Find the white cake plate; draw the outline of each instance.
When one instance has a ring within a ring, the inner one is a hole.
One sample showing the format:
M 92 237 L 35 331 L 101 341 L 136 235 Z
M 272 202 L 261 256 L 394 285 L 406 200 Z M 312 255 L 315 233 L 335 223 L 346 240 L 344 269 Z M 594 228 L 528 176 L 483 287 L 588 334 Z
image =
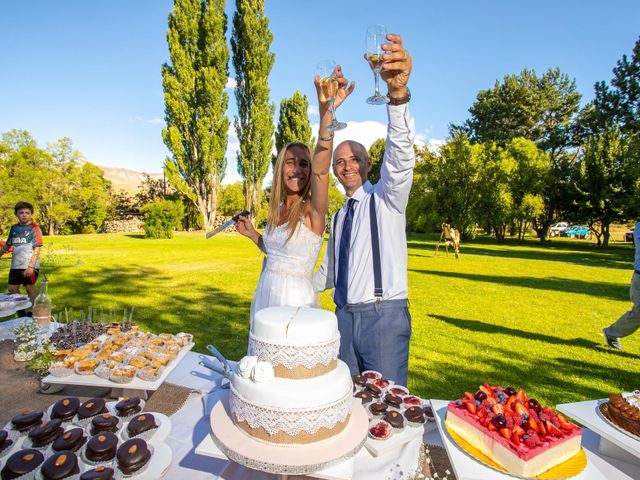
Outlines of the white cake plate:
M 436 417 L 436 422 L 444 445 L 454 471 L 458 480 L 514 480 L 515 477 L 488 467 L 476 460 L 460 448 L 450 436 L 444 424 L 449 401 L 443 400 L 431 400 L 432 409 Z M 571 480 L 635 480 L 640 479 L 640 469 L 624 462 L 603 457 L 597 450 L 597 444 L 600 437 L 589 430 L 583 429 L 582 445 L 587 457 L 587 465 L 581 473 L 571 478 Z
M 354 456 L 362 447 L 368 435 L 368 417 L 359 399 L 354 399 L 352 411 L 348 424 L 342 432 L 326 440 L 312 445 L 291 447 L 271 445 L 257 440 L 251 437 L 233 423 L 228 400 L 228 391 L 219 402 L 214 405 L 210 418 L 213 441 L 220 451 L 229 459 L 247 467 L 257 470 L 275 474 L 289 474 L 306 475 L 328 468 Z
M 598 410 L 601 403 L 609 401 L 606 399 L 596 400 L 556 405 L 556 409 L 572 418 L 591 429 L 600 435 L 600 440 L 598 451 L 603 454 L 626 462 L 634 464 L 640 467 L 640 441 L 630 434 L 623 431 L 618 427 L 611 424 Z

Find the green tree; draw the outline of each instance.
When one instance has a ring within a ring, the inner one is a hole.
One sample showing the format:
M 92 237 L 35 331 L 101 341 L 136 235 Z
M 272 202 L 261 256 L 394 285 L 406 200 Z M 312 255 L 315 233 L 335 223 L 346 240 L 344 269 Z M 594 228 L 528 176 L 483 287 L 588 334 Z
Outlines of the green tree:
M 406 215 L 407 219 L 407 226 L 410 231 L 421 232 L 425 233 L 435 231 L 439 231 L 442 221 L 437 206 L 435 189 L 437 185 L 435 174 L 440 157 L 440 153 L 430 150 L 428 146 L 424 145 L 418 152 L 416 159 L 416 164 L 414 171 L 413 183 L 409 198 Z M 467 229 L 466 238 L 474 233 L 468 231 L 472 229 Z
M 311 146 L 312 140 L 312 132 L 307 113 L 309 104 L 306 95 L 296 90 L 292 97 L 282 99 L 280 105 L 279 118 L 275 134 L 276 155 L 272 155 L 272 164 L 275 165 L 277 155 L 284 146 L 292 142 L 300 142 Z
M 105 179 L 103 172 L 100 168 L 86 161 L 79 169 L 79 184 L 73 195 L 73 204 L 75 208 L 80 210 L 81 213 L 73 223 L 72 228 L 73 232 L 86 233 L 94 233 L 100 230 L 109 213 L 111 197 L 110 199 L 111 182 Z
M 225 35 L 227 18 L 224 12 L 225 0 L 175 0 L 173 11 L 169 14 L 167 38 L 171 63 L 163 65 L 162 72 L 165 103 L 165 114 L 166 126 L 162 134 L 165 143 L 172 154 L 165 162 L 165 172 L 167 179 L 174 188 L 188 198 L 202 215 L 205 228 L 210 228 L 214 223 L 217 207 L 217 195 L 226 167 L 225 153 L 227 145 L 229 121 L 225 114 L 228 103 L 228 96 L 224 89 L 227 81 L 229 53 Z
M 144 206 L 140 209 L 144 214 L 145 218 L 144 225 L 145 237 L 150 238 L 172 238 L 173 232 L 179 225 L 185 213 L 183 204 L 179 201 L 163 200 L 156 200 Z
M 269 29 L 269 21 L 264 12 L 264 0 L 236 0 L 236 12 L 233 18 L 233 34 L 231 40 L 233 55 L 233 62 L 237 84 L 235 91 L 238 113 L 235 119 L 235 127 L 241 150 L 237 153 L 238 161 L 238 171 L 244 182 L 245 206 L 254 217 L 260 207 L 260 198 L 262 190 L 262 184 L 270 163 L 274 129 L 273 122 L 275 107 L 269 100 L 268 77 L 274 62 L 275 56 L 270 50 L 273 35 Z
M 232 216 L 242 211 L 244 207 L 244 200 L 243 187 L 241 182 L 237 182 L 229 185 L 223 185 L 220 191 L 219 202 L 219 213 L 224 216 Z
M 380 170 L 383 160 L 385 148 L 385 138 L 379 138 L 372 143 L 368 150 L 368 154 L 372 162 L 372 167 L 368 177 L 370 182 L 374 184 L 380 180 Z

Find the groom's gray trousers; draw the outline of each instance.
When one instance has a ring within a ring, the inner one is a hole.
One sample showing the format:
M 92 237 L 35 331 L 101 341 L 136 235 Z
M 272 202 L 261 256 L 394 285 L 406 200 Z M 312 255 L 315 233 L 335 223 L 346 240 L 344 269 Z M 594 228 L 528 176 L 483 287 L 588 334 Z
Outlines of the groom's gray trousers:
M 341 338 L 339 356 L 349 367 L 352 374 L 360 373 L 366 370 L 375 370 L 380 372 L 383 377 L 403 386 L 407 386 L 409 344 L 411 332 L 411 318 L 408 308 L 408 303 L 406 299 L 397 299 L 370 303 L 348 304 L 336 310 Z

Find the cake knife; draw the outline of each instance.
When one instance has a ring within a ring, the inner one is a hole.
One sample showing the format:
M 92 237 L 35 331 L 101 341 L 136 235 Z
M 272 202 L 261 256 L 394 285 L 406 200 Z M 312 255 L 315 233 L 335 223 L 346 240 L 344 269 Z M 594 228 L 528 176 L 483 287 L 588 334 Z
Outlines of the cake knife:
M 249 216 L 250 213 L 245 210 L 233 216 L 232 218 L 216 228 L 212 231 L 206 234 L 206 240 L 214 236 L 227 228 L 236 224 L 240 216 Z
M 219 360 L 224 367 L 224 370 L 229 372 L 233 371 L 230 365 L 224 356 L 212 345 L 207 345 L 207 350 L 215 357 Z

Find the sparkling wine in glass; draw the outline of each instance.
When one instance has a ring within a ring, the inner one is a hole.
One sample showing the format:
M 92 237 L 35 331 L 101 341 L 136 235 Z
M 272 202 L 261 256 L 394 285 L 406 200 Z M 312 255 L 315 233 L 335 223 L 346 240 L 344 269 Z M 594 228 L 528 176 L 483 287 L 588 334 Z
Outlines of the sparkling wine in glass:
M 345 123 L 337 121 L 335 114 L 335 108 L 334 103 L 338 88 L 338 81 L 336 77 L 336 62 L 332 60 L 325 60 L 317 63 L 317 74 L 320 79 L 320 85 L 324 95 L 328 102 L 331 110 L 332 118 L 332 122 L 327 126 L 327 130 L 331 131 L 331 132 L 343 129 L 347 126 Z
M 374 105 L 382 105 L 388 103 L 388 98 L 380 94 L 379 83 L 380 72 L 383 62 L 382 54 L 386 53 L 382 50 L 382 45 L 388 43 L 387 36 L 387 31 L 384 25 L 377 24 L 368 27 L 366 33 L 366 52 L 365 54 L 374 75 L 375 87 L 375 94 L 367 99 L 367 103 Z

